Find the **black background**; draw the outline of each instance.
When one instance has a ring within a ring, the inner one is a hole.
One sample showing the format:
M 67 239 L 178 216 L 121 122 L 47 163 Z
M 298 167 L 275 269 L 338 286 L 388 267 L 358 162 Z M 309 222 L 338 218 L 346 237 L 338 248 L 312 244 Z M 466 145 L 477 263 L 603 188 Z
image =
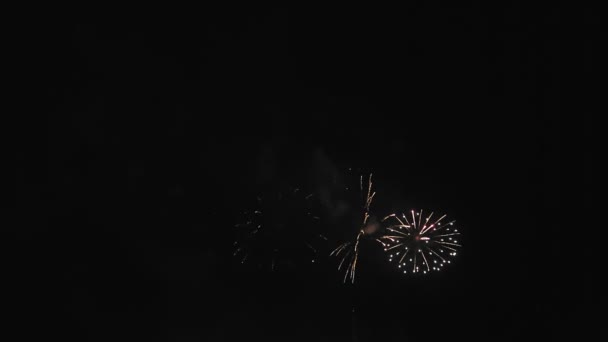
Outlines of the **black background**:
M 210 8 L 103 16 L 51 16 L 22 26 L 27 33 L 27 83 L 35 109 L 22 117 L 29 133 L 19 138 L 16 182 L 19 225 L 11 266 L 17 272 L 18 304 L 15 314 L 21 336 L 26 339 L 32 334 L 84 341 L 130 340 L 207 341 L 266 340 L 347 341 L 351 340 L 422 341 L 475 338 L 508 341 L 526 337 L 550 340 L 591 337 L 594 330 L 590 270 L 583 261 L 592 258 L 590 249 L 577 250 L 565 236 L 573 231 L 561 219 L 586 207 L 590 198 L 580 187 L 589 184 L 590 170 L 583 153 L 568 144 L 571 132 L 591 133 L 584 117 L 563 119 L 561 81 L 565 66 L 564 11 L 556 8 L 526 8 L 522 2 L 500 7 L 412 2 L 400 8 Z M 344 170 L 350 166 L 372 172 L 385 210 L 415 207 L 442 210 L 458 220 L 464 232 L 462 254 L 446 272 L 423 279 L 404 277 L 389 269 L 370 245 L 355 286 L 343 285 L 329 260 L 296 273 L 244 272 L 233 265 L 231 251 L 234 214 L 254 191 L 282 183 L 312 185 L 318 170 Z M 581 179 L 575 186 L 563 183 L 566 176 Z M 563 195 L 569 189 L 577 196 Z

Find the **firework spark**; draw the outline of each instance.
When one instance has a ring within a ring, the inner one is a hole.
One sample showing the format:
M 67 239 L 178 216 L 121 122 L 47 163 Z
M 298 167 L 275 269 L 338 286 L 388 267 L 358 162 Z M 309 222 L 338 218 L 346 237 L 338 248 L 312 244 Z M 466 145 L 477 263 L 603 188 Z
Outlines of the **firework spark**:
M 388 255 L 389 261 L 396 262 L 399 269 L 406 273 L 420 273 L 425 274 L 439 270 L 451 263 L 450 259 L 456 256 L 458 248 L 462 246 L 458 242 L 460 234 L 454 225 L 455 221 L 448 221 L 444 215 L 433 221 L 434 213 L 430 213 L 427 217 L 423 219 L 423 211 L 412 210 L 408 213 L 392 214 L 387 216 L 381 221 L 388 224 L 385 235 L 377 239 L 383 246 L 385 251 Z
M 345 283 L 349 278 L 352 284 L 354 283 L 359 255 L 359 246 L 362 238 L 366 236 L 370 231 L 369 222 L 370 224 L 370 208 L 374 197 L 376 193 L 372 191 L 372 176 L 370 173 L 367 183 L 367 189 L 364 189 L 364 179 L 362 175 L 360 178 L 360 189 L 363 201 L 362 212 L 362 221 L 357 234 L 354 240 L 346 242 L 340 245 L 330 253 L 330 256 L 335 256 L 340 258 L 338 269 L 341 270 L 345 267 L 345 274 L 343 280 Z
M 243 211 L 241 220 L 235 225 L 236 231 L 233 255 L 240 264 L 251 264 L 274 271 L 277 267 L 289 265 L 302 261 L 314 263 L 317 256 L 320 242 L 326 240 L 325 236 L 320 233 L 320 219 L 314 208 L 314 195 L 306 193 L 297 188 L 292 190 L 284 191 L 265 196 L 257 196 L 253 210 Z

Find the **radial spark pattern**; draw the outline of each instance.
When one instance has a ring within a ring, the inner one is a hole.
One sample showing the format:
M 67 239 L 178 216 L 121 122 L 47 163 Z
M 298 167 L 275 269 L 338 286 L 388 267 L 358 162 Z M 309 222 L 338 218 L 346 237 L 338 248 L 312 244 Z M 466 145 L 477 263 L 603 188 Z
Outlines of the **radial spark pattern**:
M 267 269 L 273 271 L 279 268 L 288 268 L 303 263 L 314 263 L 317 258 L 318 250 L 326 237 L 321 233 L 318 214 L 313 195 L 297 189 L 287 190 L 258 196 L 251 209 L 243 211 L 239 223 L 235 225 L 236 231 L 233 254 L 238 263 L 253 265 L 260 269 Z
M 398 268 L 404 273 L 420 273 L 425 274 L 438 271 L 451 263 L 450 259 L 456 256 L 458 250 L 461 246 L 458 242 L 460 234 L 453 221 L 446 220 L 446 214 L 433 220 L 434 212 L 424 218 L 422 210 L 418 212 L 412 209 L 409 213 L 393 214 L 387 216 L 382 220 L 387 226 L 385 235 L 378 239 L 388 255 L 389 261 L 396 263 Z

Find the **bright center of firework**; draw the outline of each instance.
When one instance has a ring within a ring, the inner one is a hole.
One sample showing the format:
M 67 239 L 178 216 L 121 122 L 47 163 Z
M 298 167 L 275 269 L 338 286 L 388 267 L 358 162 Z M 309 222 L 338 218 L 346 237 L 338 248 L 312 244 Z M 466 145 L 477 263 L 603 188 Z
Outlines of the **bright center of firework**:
M 450 229 L 454 221 L 442 224 L 445 215 L 433 220 L 433 212 L 425 218 L 422 213 L 411 211 L 411 213 L 393 214 L 386 217 L 383 221 L 387 224 L 386 235 L 379 239 L 385 247 L 385 251 L 390 254 L 389 261 L 396 261 L 400 267 L 413 273 L 424 273 L 441 270 L 445 263 L 451 263 L 446 259 L 456 256 L 456 251 L 460 246 L 457 241 L 458 231 Z

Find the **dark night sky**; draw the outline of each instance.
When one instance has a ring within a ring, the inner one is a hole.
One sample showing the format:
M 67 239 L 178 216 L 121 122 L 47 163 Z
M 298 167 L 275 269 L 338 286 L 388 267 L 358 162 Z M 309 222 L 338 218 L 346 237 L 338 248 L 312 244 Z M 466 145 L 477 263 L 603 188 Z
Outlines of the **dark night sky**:
M 412 2 L 403 8 L 263 8 L 203 8 L 182 13 L 144 14 L 98 19 L 48 18 L 24 29 L 33 37 L 27 44 L 35 106 L 40 116 L 24 116 L 29 132 L 19 140 L 16 181 L 19 224 L 15 256 L 18 288 L 27 292 L 15 314 L 24 338 L 36 333 L 81 341 L 136 340 L 181 341 L 235 341 L 244 338 L 263 341 L 351 341 L 354 304 L 358 340 L 431 341 L 477 338 L 508 342 L 527 337 L 545 340 L 591 337 L 591 279 L 589 268 L 562 254 L 573 246 L 561 237 L 569 231 L 561 220 L 565 206 L 579 211 L 590 202 L 589 194 L 563 182 L 566 175 L 590 182 L 590 167 L 583 155 L 569 145 L 568 132 L 591 132 L 584 118 L 565 120 L 560 84 L 566 63 L 562 35 L 563 10 L 525 8 L 524 2 L 502 7 L 464 6 Z M 464 231 L 462 252 L 452 268 L 426 279 L 403 278 L 386 266 L 370 244 L 356 286 L 342 286 L 330 261 L 292 273 L 243 272 L 230 261 L 234 212 L 257 190 L 284 184 L 314 185 L 315 171 L 349 167 L 372 171 L 385 208 L 436 208 L 456 218 Z M 577 194 L 574 205 L 563 193 L 568 190 Z M 591 258 L 591 251 L 582 250 L 580 258 Z M 565 276 L 565 269 L 576 269 L 578 274 Z

